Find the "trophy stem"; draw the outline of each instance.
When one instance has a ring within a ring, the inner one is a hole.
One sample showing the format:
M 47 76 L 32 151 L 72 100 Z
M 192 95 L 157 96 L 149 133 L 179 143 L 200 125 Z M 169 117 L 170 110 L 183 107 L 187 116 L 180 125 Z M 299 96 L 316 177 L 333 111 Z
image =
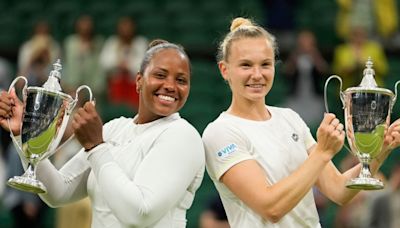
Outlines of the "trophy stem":
M 359 156 L 360 161 L 362 166 L 361 169 L 359 176 L 350 180 L 346 183 L 346 187 L 351 189 L 366 190 L 379 190 L 384 188 L 384 186 L 383 182 L 377 179 L 373 178 L 371 173 L 370 170 L 370 165 L 369 165 L 371 160 L 370 155 L 364 153 Z
M 370 167 L 369 162 L 370 164 L 370 159 L 368 154 L 364 154 L 360 156 L 361 165 L 362 165 L 361 171 L 359 175 L 359 178 L 371 178 L 372 176 L 372 175 L 370 171 Z
M 43 183 L 36 179 L 36 167 L 31 163 L 29 163 L 27 168 L 25 172 L 22 176 L 15 176 L 13 177 L 8 180 L 8 184 L 9 186 L 19 190 L 35 193 L 46 193 L 46 188 L 43 184 Z

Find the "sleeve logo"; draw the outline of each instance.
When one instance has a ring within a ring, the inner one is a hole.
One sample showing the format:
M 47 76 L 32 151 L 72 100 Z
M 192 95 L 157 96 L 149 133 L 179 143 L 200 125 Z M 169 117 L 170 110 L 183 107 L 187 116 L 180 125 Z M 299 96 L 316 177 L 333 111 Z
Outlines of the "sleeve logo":
M 217 156 L 221 158 L 227 157 L 227 156 L 231 154 L 237 150 L 237 145 L 233 143 L 223 148 L 217 152 Z

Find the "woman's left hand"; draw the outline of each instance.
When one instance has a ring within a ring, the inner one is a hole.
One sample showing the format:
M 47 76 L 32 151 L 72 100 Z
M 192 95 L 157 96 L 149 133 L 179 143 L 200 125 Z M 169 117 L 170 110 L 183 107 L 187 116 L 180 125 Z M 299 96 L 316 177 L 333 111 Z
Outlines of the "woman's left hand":
M 86 102 L 84 106 L 78 109 L 73 118 L 72 125 L 75 134 L 77 138 L 80 143 L 85 149 L 85 150 L 89 150 L 100 144 L 104 142 L 102 132 L 103 128 L 103 124 L 101 119 L 96 110 L 93 102 Z

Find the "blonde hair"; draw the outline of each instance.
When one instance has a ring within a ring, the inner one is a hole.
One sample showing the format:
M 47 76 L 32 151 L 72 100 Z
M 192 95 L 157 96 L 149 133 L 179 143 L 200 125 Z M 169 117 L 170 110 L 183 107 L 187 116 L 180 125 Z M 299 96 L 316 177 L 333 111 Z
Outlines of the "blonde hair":
M 276 42 L 275 37 L 260 26 L 254 23 L 249 19 L 241 17 L 237 17 L 231 22 L 230 31 L 224 38 L 220 44 L 218 50 L 217 61 L 223 61 L 221 60 L 227 61 L 228 57 L 229 57 L 230 53 L 231 46 L 233 41 L 239 40 L 245 38 L 265 38 L 270 43 L 276 56 L 277 50 L 277 46 Z

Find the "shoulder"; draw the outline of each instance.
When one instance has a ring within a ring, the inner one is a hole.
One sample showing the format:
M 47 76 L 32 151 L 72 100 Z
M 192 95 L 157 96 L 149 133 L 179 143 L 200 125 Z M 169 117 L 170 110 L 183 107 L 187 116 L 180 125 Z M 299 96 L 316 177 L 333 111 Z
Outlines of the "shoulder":
M 226 132 L 227 129 L 233 129 L 232 125 L 233 123 L 232 121 L 224 116 L 224 114 L 221 114 L 218 118 L 208 124 L 205 129 L 202 136 L 204 138 L 213 137 L 224 132 Z
M 163 126 L 158 126 L 162 129 L 160 130 L 158 136 L 156 132 L 154 140 L 154 144 L 158 144 L 165 148 L 167 147 L 172 154 L 178 153 L 181 159 L 185 157 L 189 160 L 194 160 L 196 163 L 204 160 L 204 149 L 203 142 L 199 133 L 189 122 L 182 118 L 180 118 L 171 121 Z
M 218 118 L 209 124 L 205 129 L 202 135 L 202 139 L 205 145 L 208 146 L 216 144 L 223 142 L 229 141 L 238 143 L 239 142 L 243 143 L 247 142 L 247 135 L 242 131 L 246 126 L 239 122 L 240 121 L 235 121 L 234 117 L 228 116 L 222 113 Z
M 142 45 L 146 47 L 147 48 L 148 43 L 148 39 L 146 37 L 138 35 L 138 36 L 135 37 L 132 42 L 136 45 Z
M 113 35 L 109 37 L 105 40 L 104 45 L 107 46 L 113 45 L 117 45 L 118 41 L 117 37 Z
M 66 37 L 64 43 L 66 44 L 71 44 L 69 45 L 74 44 L 78 41 L 78 36 L 76 34 L 72 34 Z
M 189 122 L 182 118 L 180 118 L 173 121 L 170 124 L 169 123 L 164 131 L 164 132 L 172 135 L 181 137 L 186 138 L 190 137 L 192 138 L 196 138 L 200 139 L 200 135 L 199 133 Z
M 285 108 L 272 106 L 268 106 L 268 108 L 273 114 L 281 116 L 289 119 L 289 120 L 293 119 L 297 120 L 301 119 L 298 113 L 293 110 L 290 108 Z

